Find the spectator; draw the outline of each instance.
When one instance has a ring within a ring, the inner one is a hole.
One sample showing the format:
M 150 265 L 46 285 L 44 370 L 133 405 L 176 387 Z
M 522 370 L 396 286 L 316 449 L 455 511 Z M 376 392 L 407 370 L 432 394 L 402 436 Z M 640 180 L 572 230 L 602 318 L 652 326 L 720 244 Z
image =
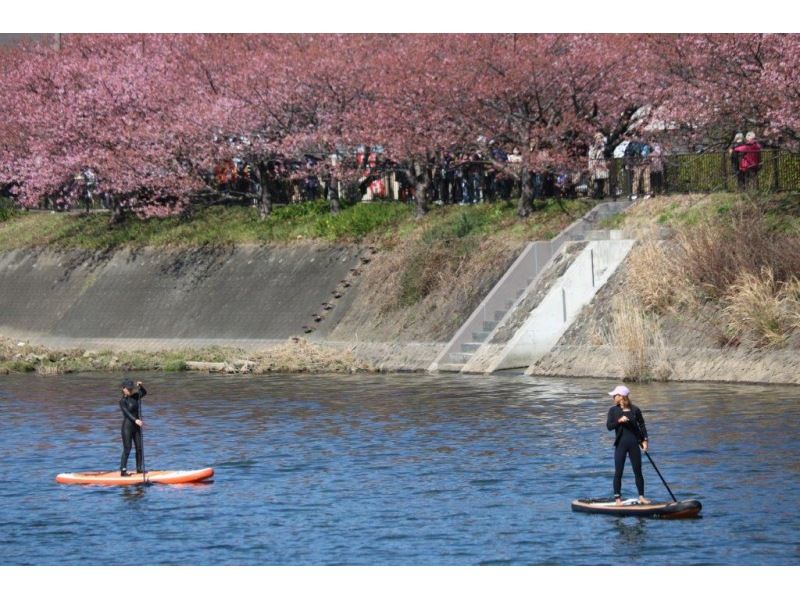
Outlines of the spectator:
M 650 197 L 650 157 L 651 149 L 649 145 L 639 140 L 631 140 L 625 149 L 625 165 L 631 178 L 631 191 L 629 199 L 634 200 L 638 199 L 640 185 L 646 199 Z
M 449 204 L 457 202 L 456 196 L 455 173 L 454 164 L 455 158 L 450 152 L 446 152 L 444 159 L 443 171 L 444 183 L 444 191 L 442 197 L 444 203 Z
M 577 197 L 576 187 L 579 180 L 579 173 L 572 173 L 562 168 L 554 177 L 555 191 L 556 196 L 563 199 L 572 199 Z
M 732 171 L 737 176 L 737 187 L 739 191 L 743 191 L 745 185 L 744 174 L 740 169 L 741 153 L 735 149 L 744 143 L 744 136 L 741 132 L 737 132 L 734 137 L 732 145 L 729 149 Z
M 651 187 L 654 194 L 663 194 L 665 190 L 665 178 L 664 174 L 665 166 L 662 147 L 659 142 L 654 142 L 651 146 L 650 160 L 651 180 Z
M 454 182 L 453 191 L 454 189 L 453 197 L 454 201 L 461 205 L 465 205 L 467 201 L 466 193 L 465 176 L 463 161 L 463 156 L 459 155 L 454 162 L 454 175 L 453 184 Z
M 739 171 L 743 173 L 744 186 L 746 190 L 753 192 L 757 190 L 757 177 L 760 166 L 761 151 L 762 147 L 756 140 L 755 132 L 747 132 L 745 139 L 746 143 L 738 146 L 734 148 L 734 152 L 740 152 Z
M 472 155 L 472 163 L 470 167 L 469 174 L 471 193 L 473 199 L 472 203 L 484 203 L 484 190 L 483 181 L 484 177 L 483 170 L 482 157 L 478 154 Z
M 590 147 L 588 153 L 588 162 L 590 174 L 593 182 L 593 192 L 592 196 L 596 199 L 603 199 L 605 196 L 605 185 L 609 178 L 609 170 L 607 161 L 605 157 L 606 139 L 602 132 L 597 132 L 594 137 L 594 142 Z

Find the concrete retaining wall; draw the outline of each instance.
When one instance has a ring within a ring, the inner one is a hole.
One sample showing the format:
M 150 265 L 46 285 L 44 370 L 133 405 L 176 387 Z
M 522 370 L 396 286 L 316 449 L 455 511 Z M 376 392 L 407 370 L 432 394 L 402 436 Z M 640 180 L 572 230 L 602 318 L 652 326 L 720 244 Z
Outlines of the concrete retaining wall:
M 159 339 L 203 339 L 203 344 L 231 344 L 230 339 L 251 340 L 285 339 L 294 335 L 303 335 L 304 325 L 314 326 L 316 330 L 305 338 L 323 337 L 336 324 L 357 284 L 356 278 L 340 299 L 333 299 L 332 292 L 359 261 L 358 247 L 290 246 L 286 247 L 244 247 L 221 249 L 165 250 L 145 249 L 102 253 L 19 250 L 0 254 L 0 334 L 17 338 L 86 339 L 130 339 L 130 348 L 137 348 L 135 339 L 147 339 L 147 348 L 155 348 Z M 329 311 L 321 310 L 325 301 L 336 305 Z M 315 324 L 314 313 L 324 314 L 325 319 Z

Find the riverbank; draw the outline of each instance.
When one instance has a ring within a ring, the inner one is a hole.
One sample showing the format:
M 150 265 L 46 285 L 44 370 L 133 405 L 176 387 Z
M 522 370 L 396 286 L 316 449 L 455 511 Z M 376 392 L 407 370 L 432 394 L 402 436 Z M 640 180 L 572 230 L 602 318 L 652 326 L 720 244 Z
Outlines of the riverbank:
M 107 348 L 88 349 L 80 348 L 56 348 L 0 337 L 0 374 L 35 372 L 42 375 L 53 375 L 82 372 L 169 371 L 196 371 L 231 374 L 263 374 L 275 372 L 310 373 L 352 373 L 377 371 L 374 367 L 356 356 L 353 350 L 343 347 L 332 348 L 314 344 L 302 338 L 294 338 L 274 345 L 252 350 L 234 347 L 205 347 L 150 351 L 129 351 Z
M 46 347 L 78 349 L 113 348 L 154 351 L 174 348 L 175 343 L 193 347 L 228 346 L 249 349 L 258 344 L 271 346 L 299 336 L 319 345 L 329 342 L 369 346 L 422 345 L 447 341 L 531 239 L 551 238 L 592 207 L 589 201 L 542 204 L 533 216 L 520 222 L 510 202 L 469 206 L 435 206 L 425 218 L 417 222 L 404 204 L 360 204 L 346 208 L 338 215 L 305 213 L 289 217 L 301 207 L 284 206 L 263 223 L 248 209 L 210 210 L 188 221 L 132 222 L 109 229 L 97 221 L 98 215 L 78 216 L 55 214 L 19 215 L 0 226 L 0 336 L 38 343 Z M 331 217 L 338 228 L 361 218 L 375 226 L 358 242 L 337 234 L 327 238 L 322 232 Z M 252 234 L 273 232 L 283 230 L 282 242 L 238 243 Z M 220 216 L 214 243 L 205 232 L 214 228 L 213 216 Z M 375 360 L 379 368 L 389 367 L 382 348 Z M 292 236 L 300 230 L 316 230 L 310 238 Z M 104 234 L 114 236 L 106 244 L 96 241 Z M 401 359 L 398 368 L 412 367 L 408 360 Z M 429 364 L 415 363 L 413 369 L 423 369 Z
M 223 213 L 213 209 L 188 222 L 131 222 L 116 231 L 106 250 L 95 244 L 95 216 L 21 215 L 0 225 L 1 336 L 5 336 L 0 372 L 66 373 L 79 371 L 194 370 L 225 373 L 425 371 L 446 343 L 496 283 L 530 240 L 551 238 L 592 205 L 583 201 L 548 204 L 522 223 L 509 203 L 437 207 L 420 222 L 400 204 L 351 206 L 341 222 L 366 221 L 357 237 L 321 234 L 330 215 L 315 216 L 311 207 L 286 206 L 285 220 L 261 222 L 246 208 Z M 638 239 L 635 249 L 548 355 L 531 365 L 526 373 L 537 376 L 598 377 L 632 380 L 718 381 L 800 384 L 800 203 L 795 196 L 756 198 L 732 194 L 670 196 L 640 202 L 604 223 L 605 228 L 622 228 Z M 236 244 L 248 235 L 278 226 L 282 241 Z M 209 242 L 212 216 L 225 225 Z M 40 237 L 33 234 L 40 224 L 27 218 L 49 218 Z M 298 230 L 317 231 L 306 239 Z M 290 210 L 307 210 L 290 218 Z
M 85 213 L 78 211 L 64 213 L 8 211 L 0 223 L 0 252 L 25 249 L 108 251 L 124 249 L 159 248 L 177 249 L 244 246 L 281 246 L 312 243 L 343 244 L 392 244 L 420 233 L 427 234 L 429 239 L 462 238 L 478 233 L 488 237 L 500 235 L 507 239 L 522 240 L 556 234 L 563 226 L 587 211 L 596 203 L 588 200 L 571 200 L 560 203 L 552 200 L 537 201 L 536 211 L 524 221 L 516 217 L 516 201 L 499 201 L 465 206 L 433 204 L 423 220 L 417 220 L 411 203 L 391 201 L 343 204 L 338 214 L 331 213 L 328 201 L 317 200 L 278 206 L 262 221 L 256 208 L 244 206 L 215 206 L 200 208 L 189 214 L 144 220 L 132 216 L 118 224 L 110 225 L 108 215 L 103 213 Z
M 630 380 L 713 381 L 788 384 L 800 384 L 800 203 L 795 195 L 757 198 L 731 194 L 662 197 L 637 204 L 607 225 L 624 228 L 639 239 L 629 257 L 548 355 L 533 363 L 526 373 L 539 376 L 605 377 Z

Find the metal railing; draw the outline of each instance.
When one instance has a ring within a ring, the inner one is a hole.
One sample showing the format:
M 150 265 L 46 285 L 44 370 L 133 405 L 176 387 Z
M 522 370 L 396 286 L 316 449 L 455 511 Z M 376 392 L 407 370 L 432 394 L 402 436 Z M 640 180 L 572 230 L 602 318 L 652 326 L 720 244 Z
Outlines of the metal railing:
M 742 191 L 728 151 L 689 154 L 664 155 L 663 189 L 654 189 L 657 193 L 728 192 Z M 800 191 L 800 154 L 778 149 L 766 149 L 761 151 L 760 166 L 751 191 L 770 193 Z M 612 190 L 617 190 L 619 195 L 629 195 L 631 191 L 631 178 L 622 158 L 614 158 L 610 164 L 610 184 Z M 651 171 L 651 189 L 656 181 Z

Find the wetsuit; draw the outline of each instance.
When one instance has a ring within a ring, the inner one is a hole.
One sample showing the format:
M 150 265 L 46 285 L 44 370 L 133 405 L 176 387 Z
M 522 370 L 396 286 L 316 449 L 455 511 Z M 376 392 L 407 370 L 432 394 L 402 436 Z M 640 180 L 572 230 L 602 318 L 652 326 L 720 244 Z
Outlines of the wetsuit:
M 647 440 L 647 433 L 643 416 L 639 408 L 632 404 L 629 411 L 625 411 L 619 406 L 615 405 L 609 410 L 607 420 L 607 429 L 616 431 L 616 436 L 614 444 L 615 450 L 615 473 L 613 482 L 614 498 L 621 497 L 621 484 L 626 455 L 629 456 L 634 472 L 637 489 L 640 496 L 644 496 L 644 479 L 642 474 L 640 442 Z M 623 423 L 617 421 L 624 415 L 628 417 L 630 421 Z
M 137 473 L 141 473 L 143 465 L 143 455 L 141 439 L 141 429 L 134 421 L 140 418 L 140 401 L 146 394 L 146 389 L 142 386 L 138 386 L 137 391 L 128 396 L 123 396 L 120 401 L 120 407 L 124 416 L 121 430 L 123 446 L 120 468 L 121 471 L 126 471 L 132 440 L 136 448 L 136 467 Z

